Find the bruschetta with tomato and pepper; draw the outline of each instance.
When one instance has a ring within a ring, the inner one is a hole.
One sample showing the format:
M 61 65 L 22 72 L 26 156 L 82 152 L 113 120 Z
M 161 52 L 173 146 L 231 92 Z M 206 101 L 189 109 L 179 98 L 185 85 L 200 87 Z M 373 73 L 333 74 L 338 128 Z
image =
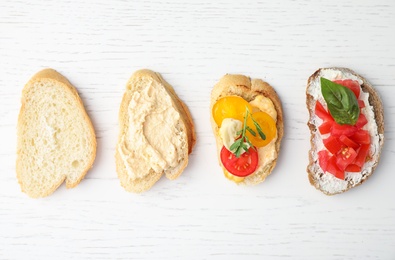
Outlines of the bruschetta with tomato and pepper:
M 308 123 L 311 134 L 311 148 L 309 152 L 309 163 L 307 170 L 310 183 L 319 190 L 328 195 L 341 193 L 361 184 L 372 174 L 378 163 L 384 140 L 384 119 L 382 102 L 377 92 L 367 80 L 350 69 L 342 68 L 320 68 L 309 78 L 307 86 L 307 107 L 310 115 Z
M 259 79 L 254 79 L 241 75 L 232 75 L 228 74 L 221 78 L 220 80 L 214 87 L 211 94 L 211 121 L 212 127 L 216 140 L 219 163 L 223 170 L 224 174 L 228 179 L 237 183 L 248 184 L 257 184 L 265 180 L 275 167 L 280 150 L 280 146 L 283 135 L 283 114 L 280 100 L 274 89 L 267 83 Z

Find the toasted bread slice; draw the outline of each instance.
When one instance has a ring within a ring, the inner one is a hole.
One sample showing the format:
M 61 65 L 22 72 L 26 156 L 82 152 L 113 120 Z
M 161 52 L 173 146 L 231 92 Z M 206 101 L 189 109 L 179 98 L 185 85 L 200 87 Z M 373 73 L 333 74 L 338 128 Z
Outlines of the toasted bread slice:
M 164 173 L 168 179 L 176 179 L 183 171 L 188 163 L 188 158 L 196 141 L 193 122 L 186 105 L 179 99 L 174 90 L 159 74 L 149 70 L 139 70 L 133 74 L 127 83 L 120 108 L 119 119 L 120 131 L 115 156 L 118 176 L 123 187 L 128 191 L 138 193 L 150 189 Z
M 311 136 L 310 140 L 311 144 L 311 148 L 309 152 L 309 164 L 307 168 L 308 176 L 310 183 L 319 190 L 328 195 L 333 195 L 345 192 L 350 189 L 363 183 L 368 177 L 372 175 L 379 161 L 382 148 L 384 141 L 384 115 L 382 102 L 377 92 L 367 80 L 350 69 L 344 68 L 334 67 L 332 68 L 322 68 L 317 70 L 308 80 L 306 92 L 307 97 L 306 102 L 309 113 L 309 117 L 308 126 L 310 130 Z M 345 180 L 338 179 L 331 174 L 323 171 L 318 162 L 318 150 L 322 141 L 320 140 L 317 122 L 319 120 L 315 113 L 315 106 L 318 99 L 324 104 L 321 92 L 320 77 L 326 78 L 330 80 L 337 79 L 349 79 L 358 80 L 361 84 L 362 93 L 368 93 L 368 103 L 364 109 L 366 109 L 368 124 L 372 130 L 369 130 L 371 137 L 371 146 L 367 161 L 365 163 L 360 173 L 346 173 Z M 341 78 L 333 78 L 335 77 L 343 77 Z
M 253 185 L 264 181 L 267 176 L 272 172 L 277 162 L 278 155 L 280 151 L 280 147 L 284 132 L 283 114 L 281 102 L 275 90 L 267 83 L 260 79 L 251 79 L 243 75 L 236 75 L 228 74 L 223 77 L 220 80 L 214 87 L 211 93 L 210 118 L 212 127 L 216 140 L 219 163 L 223 170 L 225 176 L 239 184 Z M 277 113 L 276 123 L 277 133 L 277 138 L 274 145 L 275 154 L 274 158 L 263 167 L 258 164 L 257 170 L 252 174 L 244 178 L 234 178 L 224 167 L 220 159 L 220 152 L 224 144 L 219 134 L 219 128 L 214 120 L 212 113 L 213 106 L 220 98 L 228 96 L 240 96 L 248 102 L 253 101 L 259 94 L 270 99 L 272 102 Z
M 96 142 L 95 133 L 90 120 L 85 110 L 82 102 L 76 90 L 67 79 L 53 69 L 46 69 L 36 73 L 25 86 L 22 93 L 22 104 L 18 120 L 17 133 L 17 153 L 16 172 L 22 191 L 35 198 L 48 196 L 52 193 L 66 180 L 66 187 L 71 188 L 78 185 L 92 165 L 96 155 Z

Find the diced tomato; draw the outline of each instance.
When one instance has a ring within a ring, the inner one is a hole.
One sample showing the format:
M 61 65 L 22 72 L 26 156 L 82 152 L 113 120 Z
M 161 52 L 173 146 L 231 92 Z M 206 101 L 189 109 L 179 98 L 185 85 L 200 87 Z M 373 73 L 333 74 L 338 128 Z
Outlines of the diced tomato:
M 370 147 L 370 144 L 364 144 L 359 148 L 357 156 L 353 164 L 358 165 L 356 166 L 362 167 L 366 161 L 366 157 L 368 156 Z
M 320 118 L 325 121 L 333 121 L 333 119 L 331 115 L 330 115 L 319 101 L 316 102 L 315 110 L 315 114 Z
M 350 136 L 354 134 L 357 130 L 358 129 L 354 126 L 350 125 L 341 125 L 334 122 L 331 129 L 331 135 L 338 137 L 341 135 Z
M 359 100 L 358 98 L 358 104 L 360 109 L 361 107 L 361 109 L 365 107 L 365 104 L 363 100 Z
M 336 157 L 336 163 L 339 169 L 343 171 L 345 170 L 347 166 L 354 162 L 355 158 L 357 157 L 357 153 L 353 148 L 349 147 L 343 147 L 339 152 Z
M 353 148 L 355 150 L 359 148 L 359 144 L 357 143 L 356 143 L 346 136 L 345 135 L 341 135 L 339 138 L 339 141 L 343 143 L 345 146 Z
M 369 132 L 362 129 L 368 122 L 367 117 L 363 114 L 361 112 L 355 125 L 341 125 L 335 122 L 333 118 L 320 102 L 317 101 L 315 107 L 315 114 L 324 121 L 318 128 L 321 135 L 330 133 L 329 137 L 323 140 L 323 143 L 326 149 L 318 152 L 318 162 L 323 171 L 326 171 L 332 174 L 337 178 L 344 180 L 345 176 L 345 171 L 350 172 L 360 172 L 367 159 L 369 153 L 371 138 Z M 334 80 L 335 83 L 342 85 L 350 89 L 355 95 L 358 101 L 358 105 L 360 109 L 364 108 L 366 105 L 364 101 L 358 99 L 361 92 L 361 87 L 358 81 L 349 79 L 344 80 Z
M 324 121 L 318 128 L 320 133 L 323 135 L 324 134 L 330 133 L 332 125 L 333 125 L 333 122 L 328 121 Z
M 323 140 L 324 146 L 333 154 L 337 154 L 335 153 L 339 152 L 342 147 L 343 146 L 341 142 L 337 140 L 337 138 L 333 136 L 329 136 L 329 137 Z
M 327 170 L 328 161 L 330 157 L 329 152 L 326 150 L 322 150 L 318 152 L 318 158 L 319 164 L 323 171 L 326 172 Z
M 368 122 L 366 116 L 363 114 L 361 112 L 355 126 L 359 129 L 363 127 Z
M 361 171 L 361 167 L 355 164 L 351 164 L 347 166 L 345 170 L 347 172 L 359 172 Z
M 361 129 L 357 131 L 351 136 L 350 135 L 350 139 L 359 144 L 370 144 L 370 135 L 368 131 Z
M 361 88 L 358 81 L 349 79 L 344 79 L 346 80 L 336 80 L 332 81 L 338 84 L 342 85 L 350 89 L 355 95 L 358 100 L 360 94 Z
M 336 177 L 336 178 L 344 180 L 345 175 L 344 171 L 340 170 L 337 165 L 336 162 L 337 159 L 335 155 L 334 155 L 328 160 L 327 171 L 332 174 Z

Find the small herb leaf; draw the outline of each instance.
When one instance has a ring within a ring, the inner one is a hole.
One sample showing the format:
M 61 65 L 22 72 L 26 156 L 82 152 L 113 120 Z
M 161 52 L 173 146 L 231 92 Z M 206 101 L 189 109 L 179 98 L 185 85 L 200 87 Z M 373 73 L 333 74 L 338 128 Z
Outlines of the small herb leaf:
M 251 128 L 247 126 L 246 128 L 255 138 L 256 134 L 255 131 L 251 129 Z
M 260 126 L 252 116 L 251 114 L 251 118 L 258 132 L 258 133 L 262 140 L 265 140 L 266 138 L 265 134 L 263 132 L 261 127 Z
M 344 124 L 351 125 L 355 125 L 358 119 L 360 112 L 357 99 L 354 93 L 349 89 L 339 84 L 337 84 L 327 79 L 320 77 L 321 87 L 321 91 L 324 98 L 327 104 L 329 112 L 337 123 L 342 125 Z
M 232 151 L 237 150 L 240 145 L 241 141 L 241 139 L 236 140 L 230 147 L 231 152 Z

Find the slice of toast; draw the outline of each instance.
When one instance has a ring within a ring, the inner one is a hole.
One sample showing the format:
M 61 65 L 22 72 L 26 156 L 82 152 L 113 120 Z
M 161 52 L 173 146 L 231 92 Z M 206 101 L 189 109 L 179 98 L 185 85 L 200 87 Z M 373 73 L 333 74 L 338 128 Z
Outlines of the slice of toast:
M 267 83 L 260 79 L 251 79 L 243 75 L 236 75 L 228 74 L 223 77 L 220 80 L 214 87 L 211 93 L 210 116 L 213 132 L 216 139 L 218 159 L 221 166 L 224 172 L 225 176 L 232 176 L 224 167 L 220 159 L 220 152 L 224 144 L 219 134 L 219 128 L 214 120 L 211 112 L 215 103 L 221 98 L 227 96 L 240 96 L 248 102 L 250 102 L 255 99 L 258 95 L 263 95 L 271 100 L 277 112 L 276 124 L 277 130 L 277 138 L 274 145 L 276 157 L 264 167 L 259 168 L 252 174 L 240 180 L 239 178 L 231 179 L 239 184 L 253 185 L 264 181 L 267 176 L 272 172 L 277 162 L 278 155 L 280 151 L 280 147 L 284 132 L 283 114 L 281 102 L 275 90 Z
M 146 69 L 135 72 L 127 82 L 126 89 L 120 106 L 119 119 L 120 131 L 115 155 L 117 172 L 122 186 L 128 191 L 138 193 L 150 189 L 164 173 L 168 179 L 176 179 L 183 171 L 188 163 L 188 158 L 196 141 L 193 122 L 190 114 L 185 104 L 179 99 L 174 90 L 158 73 Z
M 384 115 L 382 102 L 377 92 L 367 80 L 352 70 L 345 68 L 334 67 L 332 68 L 323 68 L 319 69 L 309 77 L 306 90 L 306 103 L 309 113 L 309 117 L 308 126 L 310 130 L 311 136 L 310 140 L 311 144 L 311 148 L 309 152 L 309 164 L 307 167 L 308 177 L 311 184 L 326 195 L 333 195 L 345 192 L 350 189 L 363 183 L 368 177 L 372 175 L 379 161 L 382 148 L 384 141 Z M 340 75 L 345 79 L 349 79 L 358 80 L 361 84 L 361 91 L 369 94 L 368 101 L 369 104 L 365 104 L 367 109 L 371 109 L 371 117 L 367 116 L 368 124 L 374 125 L 374 133 L 371 137 L 372 142 L 368 159 L 365 163 L 360 173 L 352 173 L 346 174 L 345 180 L 336 179 L 331 173 L 324 173 L 318 162 L 318 149 L 323 146 L 318 143 L 320 143 L 318 127 L 317 123 L 318 119 L 315 113 L 315 109 L 316 101 L 324 102 L 321 92 L 320 81 L 320 77 L 324 77 L 332 81 L 336 75 Z
M 18 120 L 17 131 L 17 151 L 16 172 L 22 191 L 34 198 L 47 196 L 51 194 L 66 180 L 66 187 L 71 188 L 77 186 L 92 166 L 96 155 L 96 141 L 94 129 L 81 100 L 76 90 L 66 78 L 53 69 L 44 69 L 33 76 L 25 86 L 22 93 L 21 107 Z

